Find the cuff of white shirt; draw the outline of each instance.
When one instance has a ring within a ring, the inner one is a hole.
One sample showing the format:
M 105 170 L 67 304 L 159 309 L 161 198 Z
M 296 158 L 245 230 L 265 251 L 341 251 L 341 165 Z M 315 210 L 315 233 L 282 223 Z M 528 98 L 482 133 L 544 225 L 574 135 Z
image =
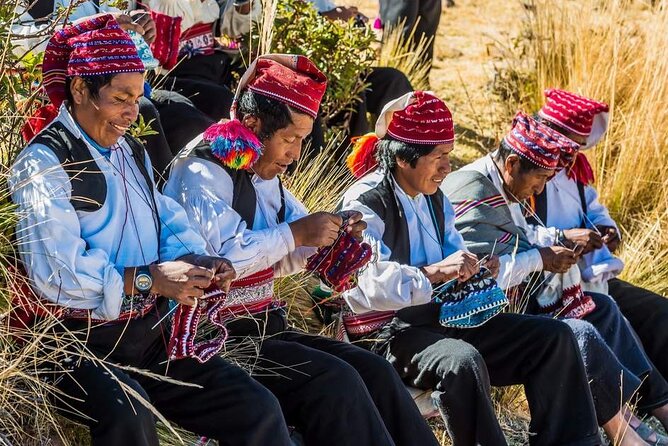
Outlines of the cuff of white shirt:
M 537 237 L 536 244 L 541 247 L 548 247 L 553 246 L 558 244 L 558 229 L 553 227 L 548 228 L 543 228 L 537 231 Z
M 277 228 L 279 231 L 285 244 L 288 248 L 289 253 L 293 252 L 296 248 L 294 238 L 291 230 L 288 223 L 281 223 Z
M 538 249 L 533 249 L 525 251 L 526 259 L 526 263 L 528 267 L 531 271 L 539 271 L 543 269 L 542 257 Z

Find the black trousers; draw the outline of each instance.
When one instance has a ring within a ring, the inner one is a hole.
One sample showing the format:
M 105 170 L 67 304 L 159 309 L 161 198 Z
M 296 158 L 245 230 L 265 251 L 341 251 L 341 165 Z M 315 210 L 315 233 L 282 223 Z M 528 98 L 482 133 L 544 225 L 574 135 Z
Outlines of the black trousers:
M 427 49 L 426 56 L 430 64 L 433 59 L 434 45 L 434 40 L 439 25 L 442 6 L 442 0 L 380 0 L 380 15 L 384 26 L 395 26 L 405 19 L 403 31 L 405 37 L 409 36 L 415 26 L 415 32 L 414 37 L 417 43 L 422 35 L 433 39 Z
M 234 95 L 230 88 L 233 79 L 232 74 L 236 67 L 231 58 L 223 53 L 217 52 L 211 55 L 203 56 L 196 56 L 182 61 L 171 71 L 166 79 L 162 88 L 180 93 L 192 101 L 195 107 L 215 121 L 224 118 L 228 118 Z
M 609 288 L 609 294 L 615 300 L 621 311 L 628 320 L 641 340 L 646 352 L 658 371 L 663 377 L 668 378 L 668 327 L 668 298 L 643 288 L 634 285 L 619 279 L 613 279 L 608 282 Z
M 139 101 L 139 113 L 143 118 L 145 123 L 150 123 L 150 127 L 157 133 L 151 135 L 143 136 L 140 139 L 144 141 L 146 150 L 148 154 L 154 169 L 154 178 L 157 183 L 161 181 L 160 175 L 171 161 L 173 157 L 161 119 L 161 115 L 153 101 L 145 97 L 141 97 Z
M 568 326 L 559 321 L 531 316 L 507 313 L 499 314 L 480 327 L 467 329 L 444 328 L 437 322 L 438 306 L 425 304 L 423 311 L 418 307 L 408 315 L 403 309 L 396 318 L 377 334 L 374 350 L 389 360 L 404 379 L 419 387 L 436 389 L 436 403 L 440 405 L 455 445 L 486 444 L 503 444 L 497 423 L 493 420 L 487 387 L 487 378 L 492 386 L 524 385 L 531 415 L 531 445 L 600 445 L 594 408 L 585 371 L 575 338 Z M 461 344 L 446 341 L 439 345 L 442 340 L 460 340 Z M 483 361 L 471 350 L 475 349 Z
M 113 365 L 105 366 L 96 361 L 69 358 L 62 363 L 68 369 L 55 380 L 56 387 L 63 393 L 54 395 L 57 406 L 69 416 L 89 426 L 93 445 L 142 445 L 158 446 L 158 441 L 153 413 L 142 405 L 136 394 L 148 401 L 169 420 L 189 430 L 216 440 L 222 445 L 264 446 L 269 445 L 288 446 L 292 444 L 279 402 L 270 392 L 241 369 L 219 357 L 215 357 L 203 364 L 191 359 L 166 362 L 165 339 L 169 332 L 165 325 L 152 329 L 160 317 L 157 310 L 142 318 L 128 323 L 108 324 L 85 331 L 85 323 L 69 322 L 69 328 L 79 330 L 82 338 L 87 337 L 87 347 L 99 358 L 103 358 Z M 136 373 L 121 369 L 114 364 L 146 369 L 156 374 L 201 387 L 189 387 L 158 380 Z M 160 313 L 164 313 L 166 306 L 163 302 Z
M 196 108 L 193 103 L 184 96 L 175 92 L 158 89 L 154 89 L 152 95 L 152 100 L 159 112 L 162 126 L 164 130 L 165 137 L 169 145 L 172 156 L 176 156 L 180 150 L 184 148 L 190 141 L 203 132 L 211 125 L 216 122 L 207 115 Z
M 251 375 L 272 392 L 279 400 L 288 424 L 295 426 L 304 437 L 305 444 L 322 446 L 369 445 L 427 446 L 439 444 L 394 369 L 382 358 L 359 347 L 320 336 L 312 335 L 289 329 L 282 311 L 276 310 L 263 317 L 238 319 L 227 326 L 233 340 L 239 342 L 250 339 L 257 344 L 259 355 Z
M 168 168 L 174 156 L 189 142 L 211 125 L 216 122 L 194 107 L 188 99 L 178 93 L 162 90 L 154 89 L 150 99 L 144 97 L 140 98 L 139 110 L 145 122 L 150 124 L 151 129 L 157 133 L 141 137 L 144 141 L 146 149 L 154 169 L 154 176 L 159 188 L 166 179 L 168 174 Z

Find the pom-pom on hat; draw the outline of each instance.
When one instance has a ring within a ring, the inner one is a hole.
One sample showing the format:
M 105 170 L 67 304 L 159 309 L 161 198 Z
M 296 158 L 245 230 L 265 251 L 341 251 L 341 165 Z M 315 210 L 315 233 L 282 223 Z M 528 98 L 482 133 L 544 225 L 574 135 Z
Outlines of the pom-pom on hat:
M 379 116 L 376 124 L 375 131 L 379 138 L 383 138 L 386 134 L 400 141 L 416 144 L 434 145 L 450 143 L 454 141 L 454 126 L 451 112 L 443 101 L 435 96 L 433 92 L 415 91 L 406 94 L 386 104 Z
M 145 68 L 138 54 L 135 44 L 130 37 L 110 14 L 92 18 L 74 25 L 64 27 L 52 36 L 47 45 L 42 66 L 43 83 L 49 98 L 55 107 L 59 107 L 66 97 L 65 86 L 65 77 L 137 72 L 144 72 Z
M 528 116 L 522 112 L 518 112 L 513 121 L 512 129 L 504 138 L 504 142 L 515 152 L 540 167 L 547 169 L 556 169 L 564 167 L 574 156 L 580 145 L 554 130 Z
M 276 100 L 307 114 L 314 118 L 317 116 L 321 100 L 325 93 L 327 85 L 327 78 L 316 66 L 312 61 L 304 56 L 284 54 L 268 54 L 257 58 L 249 67 L 239 82 L 231 112 L 233 119 L 236 111 L 236 104 L 242 91 L 247 88 L 254 92 Z
M 566 91 L 558 89 L 547 89 L 544 93 L 546 100 L 544 105 L 537 114 L 542 118 L 574 133 L 587 137 L 585 148 L 591 147 L 599 141 L 607 129 L 609 108 L 607 104 Z

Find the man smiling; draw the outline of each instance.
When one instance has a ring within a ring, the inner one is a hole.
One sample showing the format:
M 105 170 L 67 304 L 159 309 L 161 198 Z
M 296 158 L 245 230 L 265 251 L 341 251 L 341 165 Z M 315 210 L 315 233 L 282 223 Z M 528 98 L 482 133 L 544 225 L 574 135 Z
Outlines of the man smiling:
M 291 445 L 289 433 L 276 398 L 237 366 L 216 356 L 203 363 L 191 357 L 170 361 L 166 346 L 171 326 L 165 318 L 169 299 L 185 305 L 194 305 L 212 283 L 226 290 L 235 272 L 225 258 L 206 256 L 206 243 L 189 224 L 184 211 L 173 201 L 158 192 L 150 174 L 152 166 L 141 143 L 124 133 L 138 117 L 138 101 L 143 93 L 143 66 L 132 40 L 111 15 L 102 15 L 59 30 L 51 39 L 44 55 L 43 80 L 50 100 L 59 108 L 59 115 L 18 155 L 8 182 L 19 217 L 17 228 L 18 249 L 41 307 L 47 305 L 62 317 L 52 342 L 62 341 L 54 367 L 55 405 L 90 428 L 92 444 L 159 446 L 154 411 L 145 406 L 149 402 L 167 419 L 187 429 L 229 444 Z M 86 354 L 72 347 L 71 330 L 85 346 Z M 148 370 L 160 380 L 134 371 L 138 369 Z M 195 384 L 187 387 L 174 381 Z

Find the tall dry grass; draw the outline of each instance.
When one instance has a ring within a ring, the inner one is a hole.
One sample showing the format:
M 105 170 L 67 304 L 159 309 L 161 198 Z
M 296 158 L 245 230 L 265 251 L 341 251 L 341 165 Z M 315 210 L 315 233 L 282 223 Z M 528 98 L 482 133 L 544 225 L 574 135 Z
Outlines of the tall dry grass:
M 542 104 L 542 89 L 553 86 L 567 89 L 608 102 L 611 106 L 609 130 L 598 146 L 586 154 L 597 172 L 596 185 L 602 199 L 621 226 L 626 242 L 620 254 L 627 264 L 624 275 L 628 280 L 664 292 L 668 291 L 668 135 L 668 113 L 664 110 L 668 99 L 668 33 L 668 1 L 647 2 L 627 0 L 554 2 L 541 0 L 534 3 L 535 11 L 530 21 L 535 69 L 538 89 L 525 105 L 532 111 Z

